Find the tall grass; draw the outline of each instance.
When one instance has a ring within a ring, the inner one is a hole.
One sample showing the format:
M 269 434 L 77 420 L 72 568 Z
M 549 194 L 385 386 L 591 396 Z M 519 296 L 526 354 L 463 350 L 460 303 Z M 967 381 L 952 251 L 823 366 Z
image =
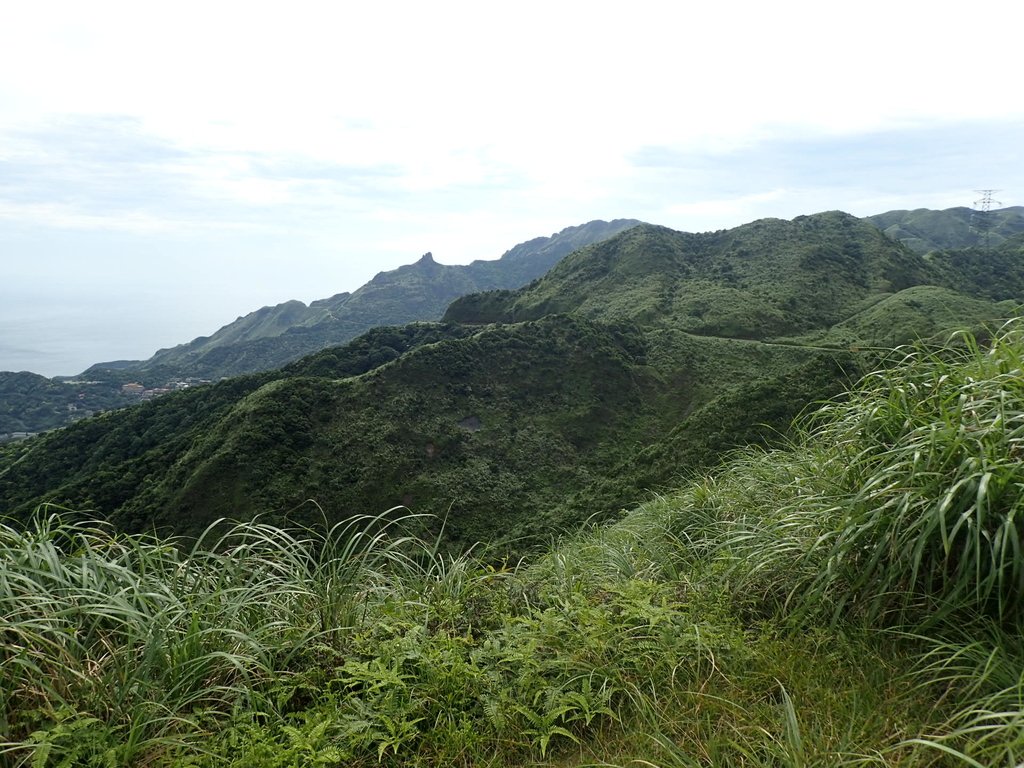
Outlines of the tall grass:
M 67 515 L 40 515 L 26 531 L 0 524 L 0 704 L 6 749 L 35 765 L 135 764 L 149 755 L 171 749 L 201 752 L 208 737 L 238 707 L 265 709 L 273 705 L 261 695 L 266 682 L 288 669 L 290 658 L 317 637 L 354 625 L 353 611 L 369 570 L 394 550 L 395 541 L 385 539 L 388 522 L 364 520 L 317 535 L 308 531 L 297 534 L 254 523 L 214 527 L 188 550 L 152 538 L 121 535 L 99 522 L 77 522 Z
M 1010 324 L 983 349 L 972 336 L 962 334 L 941 350 L 910 348 L 896 365 L 871 373 L 850 394 L 826 404 L 796 426 L 791 448 L 781 451 L 747 450 L 716 476 L 694 485 L 677 523 L 687 537 L 691 526 L 716 528 L 707 538 L 720 553 L 731 553 L 735 574 L 765 601 L 815 615 L 828 610 L 837 622 L 855 613 L 870 624 L 922 628 L 954 617 L 988 616 L 997 621 L 1016 621 L 1024 604 L 1024 559 L 1021 555 L 1024 469 L 1024 339 L 1021 328 Z
M 42 514 L 28 530 L 0 525 L 0 725 L 6 756 L 17 766 L 173 765 L 290 768 L 294 766 L 599 764 L 678 766 L 1013 765 L 1024 759 L 1024 578 L 1018 526 L 1024 477 L 1024 334 L 1008 325 L 984 347 L 966 335 L 946 350 L 914 348 L 799 424 L 787 449 L 738 451 L 727 466 L 625 516 L 615 524 L 580 532 L 529 563 L 498 564 L 403 535 L 403 519 L 393 512 L 319 532 L 279 530 L 257 522 L 213 528 L 194 545 L 121 535 L 102 524 Z
M 832 529 L 824 531 L 812 554 L 825 550 L 826 560 L 810 599 L 839 582 L 849 599 L 839 601 L 844 608 L 854 601 L 875 616 L 888 612 L 912 613 L 917 621 L 934 622 L 953 613 L 986 614 L 999 621 L 1019 618 L 1024 601 L 1024 559 L 1021 555 L 1024 470 L 1024 333 L 1017 324 L 1006 327 L 983 349 L 971 335 L 962 334 L 941 351 L 913 350 L 896 366 L 869 375 L 848 399 L 821 409 L 811 424 L 809 439 L 830 447 L 829 468 L 835 475 L 838 512 Z
M 942 628 L 941 632 L 920 638 L 925 649 L 912 674 L 921 687 L 946 704 L 946 718 L 935 731 L 914 739 L 913 743 L 976 768 L 999 765 L 1016 766 L 1024 763 L 1024 628 L 1020 624 L 1000 626 L 989 621 L 983 621 L 971 625 Z
M 807 631 L 826 622 L 836 634 L 866 627 L 885 631 L 894 646 L 920 646 L 923 656 L 908 675 L 933 697 L 940 720 L 927 736 L 909 736 L 885 755 L 888 761 L 908 752 L 944 763 L 978 766 L 1017 765 L 1024 759 L 1024 574 L 1020 520 L 1024 505 L 1024 332 L 1017 321 L 1004 327 L 984 345 L 963 333 L 942 349 L 909 348 L 895 364 L 872 373 L 844 397 L 829 403 L 798 424 L 788 450 L 748 450 L 736 455 L 726 468 L 697 482 L 680 496 L 672 524 L 681 537 L 703 542 L 701 549 L 729 586 L 732 602 L 743 617 L 777 620 Z

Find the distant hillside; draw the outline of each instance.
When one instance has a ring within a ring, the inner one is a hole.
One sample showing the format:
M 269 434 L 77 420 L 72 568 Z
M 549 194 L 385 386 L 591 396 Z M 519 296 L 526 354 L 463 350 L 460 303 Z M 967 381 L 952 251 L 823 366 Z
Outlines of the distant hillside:
M 66 381 L 53 380 L 34 373 L 0 371 L 0 442 L 57 427 L 107 409 L 121 407 L 130 403 L 131 399 L 114 386 L 99 382 L 70 380 Z
M 516 548 L 594 516 L 609 515 L 739 445 L 776 438 L 807 403 L 836 393 L 864 365 L 878 362 L 857 348 L 903 341 L 1008 315 L 1014 308 L 981 295 L 967 296 L 947 285 L 961 280 L 956 260 L 934 264 L 853 217 L 835 212 L 782 221 L 769 219 L 722 232 L 696 236 L 646 224 L 577 251 L 540 279 L 517 291 L 496 290 L 455 301 L 445 323 L 383 328 L 275 371 L 240 377 L 78 423 L 66 430 L 9 446 L 0 453 L 0 508 L 24 516 L 44 499 L 96 510 L 127 530 L 161 529 L 192 534 L 221 516 L 315 523 L 381 511 L 399 503 L 447 519 L 446 535 L 459 545 L 483 539 Z M 439 268 L 425 262 L 409 270 Z
M 201 337 L 189 343 L 157 352 L 153 357 L 136 365 L 133 370 L 180 377 L 188 376 L 212 379 L 275 368 L 312 352 L 345 342 L 374 327 L 440 319 L 450 301 L 467 293 L 502 288 L 516 288 L 540 276 L 571 251 L 606 238 L 638 224 L 637 220 L 619 219 L 611 222 L 595 221 L 565 229 L 549 237 L 540 237 L 517 245 L 497 260 L 477 260 L 468 265 L 439 265 L 429 252 L 415 263 L 377 274 L 372 280 L 355 291 L 312 302 L 308 307 L 297 300 L 251 312 L 208 337 Z
M 982 245 L 977 228 L 978 211 L 964 206 L 943 210 L 918 209 L 914 210 L 895 210 L 865 218 L 888 236 L 905 244 L 919 254 L 923 254 L 938 250 L 966 248 Z M 1016 206 L 988 212 L 990 227 L 989 244 L 995 246 L 1016 235 L 1024 233 L 1024 207 Z
M 1024 234 L 1019 234 L 1005 240 L 997 246 L 986 248 L 976 247 L 938 251 L 928 254 L 928 260 L 938 273 L 942 284 L 969 294 L 996 300 L 1011 300 L 1024 301 Z
M 35 374 L 0 374 L 0 441 L 58 427 L 97 412 L 139 403 L 140 396 L 122 392 L 123 384 L 142 384 L 145 398 L 180 386 L 277 368 L 311 353 L 344 343 L 372 328 L 440 318 L 452 299 L 473 291 L 519 287 L 541 275 L 572 250 L 606 238 L 641 222 L 620 218 L 612 222 L 596 221 L 566 228 L 550 237 L 538 237 L 515 246 L 497 260 L 477 260 L 468 265 L 438 265 L 429 253 L 413 264 L 379 274 L 353 293 L 342 293 L 306 304 L 294 300 L 257 310 L 207 336 L 157 353 L 147 361 L 120 361 L 97 363 L 75 379 L 89 383 L 81 387 L 64 377 L 49 380 Z
M 314 524 L 321 513 L 305 501 L 315 499 L 331 521 L 404 504 L 417 511 L 449 516 L 448 535 L 464 543 L 539 534 L 552 528 L 573 527 L 588 515 L 585 490 L 616 470 L 639 447 L 657 443 L 662 435 L 727 392 L 773 378 L 806 362 L 835 356 L 803 349 L 677 336 L 649 339 L 637 327 L 597 324 L 563 315 L 532 322 L 481 329 L 463 326 L 416 325 L 372 332 L 372 340 L 326 351 L 280 371 L 245 376 L 109 414 L 9 448 L 0 477 L 0 507 L 25 513 L 43 498 L 102 511 L 127 530 L 144 530 L 152 525 L 182 533 L 196 533 L 215 518 L 263 514 Z M 746 408 L 739 420 L 747 425 L 769 420 L 781 427 L 807 400 L 836 387 L 836 370 L 822 361 L 812 368 L 829 374 L 801 397 L 771 398 L 770 409 Z M 735 445 L 732 435 L 718 435 L 709 444 L 703 435 L 690 437 L 691 446 L 703 445 L 698 464 Z M 643 492 L 626 479 L 602 495 L 627 501 Z M 734 423 L 736 416 L 718 413 L 713 421 Z M 660 467 L 675 472 L 682 468 L 673 462 Z
M 646 224 L 571 255 L 541 279 L 519 292 L 470 296 L 451 304 L 445 319 L 456 322 L 509 322 L 536 318 L 552 312 L 570 312 L 594 319 L 637 322 L 677 328 L 694 334 L 765 340 L 832 326 L 857 311 L 868 297 L 897 291 L 937 279 L 929 263 L 890 240 L 868 223 L 847 214 L 837 212 L 798 217 L 791 222 L 766 218 L 731 230 L 700 234 L 682 233 Z

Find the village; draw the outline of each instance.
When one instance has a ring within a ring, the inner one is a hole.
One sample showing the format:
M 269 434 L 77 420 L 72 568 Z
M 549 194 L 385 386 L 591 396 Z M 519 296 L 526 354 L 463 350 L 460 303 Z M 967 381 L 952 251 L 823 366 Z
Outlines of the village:
M 210 383 L 210 380 L 190 377 L 179 380 L 169 382 L 159 387 L 147 387 L 137 382 L 131 382 L 121 385 L 120 390 L 122 394 L 141 400 L 149 400 L 172 392 L 190 388 L 198 385 Z
M 11 426 L 28 426 L 17 421 L 6 424 L 6 431 L 0 432 L 0 444 L 25 440 L 54 428 L 82 420 L 104 412 L 151 400 L 170 393 L 210 383 L 210 380 L 193 377 L 186 377 L 168 382 L 160 386 L 148 387 L 138 382 L 131 382 L 119 385 L 111 382 L 99 380 L 67 379 L 60 382 L 66 387 L 71 387 L 74 394 L 65 395 L 50 404 L 49 409 L 55 416 L 51 424 L 47 424 L 43 429 L 30 430 L 22 429 L 11 429 Z

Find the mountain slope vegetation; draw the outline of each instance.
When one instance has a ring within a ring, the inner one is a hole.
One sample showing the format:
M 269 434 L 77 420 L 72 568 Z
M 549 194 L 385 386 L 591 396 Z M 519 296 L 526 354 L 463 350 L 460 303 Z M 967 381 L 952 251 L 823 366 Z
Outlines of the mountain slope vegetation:
M 132 403 L 132 398 L 126 396 L 117 388 L 101 382 L 62 381 L 27 372 L 12 372 L 0 371 L 0 442 L 13 433 L 31 433 L 54 428 L 107 409 L 121 407 Z
M 1020 300 L 1024 295 L 1024 233 L 1007 239 L 998 246 L 987 248 L 975 247 L 937 251 L 929 254 L 928 259 L 942 277 L 943 285 L 972 295 L 995 300 Z
M 159 393 L 180 382 L 191 384 L 277 368 L 311 353 L 349 341 L 373 328 L 439 319 L 452 299 L 475 291 L 518 287 L 537 277 L 572 250 L 613 235 L 640 222 L 626 218 L 609 222 L 593 221 L 518 244 L 496 260 L 478 260 L 468 265 L 440 265 L 428 253 L 416 263 L 381 273 L 355 291 L 312 302 L 309 306 L 294 300 L 256 310 L 211 334 L 172 348 L 161 350 L 148 360 L 95 364 L 75 380 L 60 378 L 51 380 L 26 372 L 18 374 L 0 372 L 0 442 L 13 433 L 36 433 L 61 426 L 91 413 L 138 403 L 139 397 L 122 392 L 122 385 L 136 383 Z
M 439 319 L 450 302 L 461 295 L 490 289 L 516 288 L 541 275 L 572 250 L 614 235 L 641 222 L 621 218 L 610 222 L 596 220 L 516 245 L 497 260 L 477 260 L 468 265 L 439 265 L 429 252 L 415 263 L 381 273 L 355 291 L 312 302 L 308 307 L 296 300 L 264 308 L 239 319 L 211 335 L 174 348 L 158 351 L 153 357 L 136 365 L 134 370 L 165 375 L 202 377 L 213 379 L 276 368 L 302 356 L 346 342 L 372 328 Z
M 825 328 L 848 317 L 868 298 L 933 281 L 932 269 L 926 262 L 881 234 L 878 229 L 852 216 L 836 212 L 796 218 L 792 221 L 762 220 L 730 230 L 699 234 L 682 233 L 644 224 L 616 238 L 573 253 L 538 281 L 498 302 L 492 297 L 488 307 L 476 310 L 477 296 L 454 302 L 445 317 L 453 321 L 488 322 L 526 320 L 554 312 L 571 312 L 595 319 L 628 320 L 654 326 L 669 326 L 699 335 L 768 340 L 815 328 Z
M 865 218 L 893 239 L 903 243 L 920 255 L 939 250 L 946 250 L 984 246 L 982 231 L 987 225 L 989 245 L 996 246 L 1013 237 L 1024 233 L 1024 207 L 1016 206 L 990 211 L 986 214 L 970 208 L 960 207 L 943 210 L 920 209 L 910 210 L 895 210 Z M 980 218 L 986 216 L 988 220 L 983 224 Z
M 750 385 L 824 353 L 733 342 L 694 345 L 694 356 L 678 360 L 662 346 L 652 347 L 636 327 L 601 325 L 563 315 L 501 328 L 472 329 L 461 326 L 419 326 L 432 341 L 409 349 L 392 361 L 375 346 L 373 359 L 384 364 L 360 376 L 346 376 L 344 366 L 316 355 L 281 373 L 236 378 L 209 388 L 182 393 L 18 446 L 23 456 L 0 477 L 0 494 L 27 487 L 48 488 L 48 497 L 72 505 L 108 510 L 121 528 L 141 531 L 152 525 L 182 533 L 197 533 L 216 517 L 248 517 L 260 512 L 312 524 L 324 512 L 333 520 L 401 504 L 442 517 L 450 509 L 447 534 L 464 543 L 537 534 L 578 524 L 586 514 L 586 492 L 570 511 L 571 496 L 610 474 L 638 446 L 658 441 L 666 428 L 730 389 L 739 378 Z M 803 404 L 803 400 L 782 406 L 784 422 Z M 750 408 L 747 421 L 764 420 L 766 413 Z M 33 496 L 18 506 L 26 512 L 40 500 Z M 729 445 L 708 445 L 709 458 Z
M 775 440 L 807 403 L 833 395 L 874 360 L 875 352 L 861 350 L 1011 315 L 1015 305 L 942 287 L 959 269 L 951 260 L 942 270 L 862 221 L 834 211 L 787 221 L 768 220 L 717 233 L 695 236 L 645 224 L 571 254 L 545 276 L 516 292 L 494 290 L 455 301 L 443 323 L 379 329 L 342 348 L 330 349 L 281 369 L 171 395 L 125 413 L 113 413 L 6 449 L 0 469 L 0 506 L 23 519 L 43 500 L 94 510 L 127 531 L 157 530 L 195 535 L 218 517 L 300 522 L 339 521 L 399 505 L 443 519 L 447 546 L 484 541 L 512 550 L 527 548 L 557 529 L 572 530 L 591 515 L 612 515 L 745 443 Z
M 251 522 L 195 543 L 122 535 L 102 523 L 41 515 L 22 528 L 1 524 L 0 704 L 5 760 L 16 766 L 363 766 L 636 766 L 743 768 L 754 766 L 1012 766 L 1022 762 L 1023 569 L 1018 544 L 1024 484 L 1024 335 L 1014 322 L 983 343 L 965 333 L 943 348 L 903 348 L 847 392 L 800 418 L 783 449 L 746 449 L 613 522 L 565 538 L 528 562 L 512 563 L 447 552 L 405 533 L 416 520 L 386 515 L 324 530 L 282 529 Z

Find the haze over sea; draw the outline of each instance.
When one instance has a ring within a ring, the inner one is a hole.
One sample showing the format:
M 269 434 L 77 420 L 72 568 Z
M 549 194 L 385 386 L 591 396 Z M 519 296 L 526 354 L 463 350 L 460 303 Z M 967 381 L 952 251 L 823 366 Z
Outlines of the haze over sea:
M 0 304 L 0 370 L 33 372 L 48 376 L 78 374 L 94 363 L 108 361 L 113 346 L 109 333 L 111 319 L 108 307 L 81 302 L 76 305 L 68 304 L 36 313 L 31 305 Z M 126 326 L 116 340 L 116 348 L 122 350 L 126 359 L 146 359 L 157 349 L 152 344 L 172 332 L 163 313 L 149 314 L 152 307 L 124 305 L 116 312 Z

